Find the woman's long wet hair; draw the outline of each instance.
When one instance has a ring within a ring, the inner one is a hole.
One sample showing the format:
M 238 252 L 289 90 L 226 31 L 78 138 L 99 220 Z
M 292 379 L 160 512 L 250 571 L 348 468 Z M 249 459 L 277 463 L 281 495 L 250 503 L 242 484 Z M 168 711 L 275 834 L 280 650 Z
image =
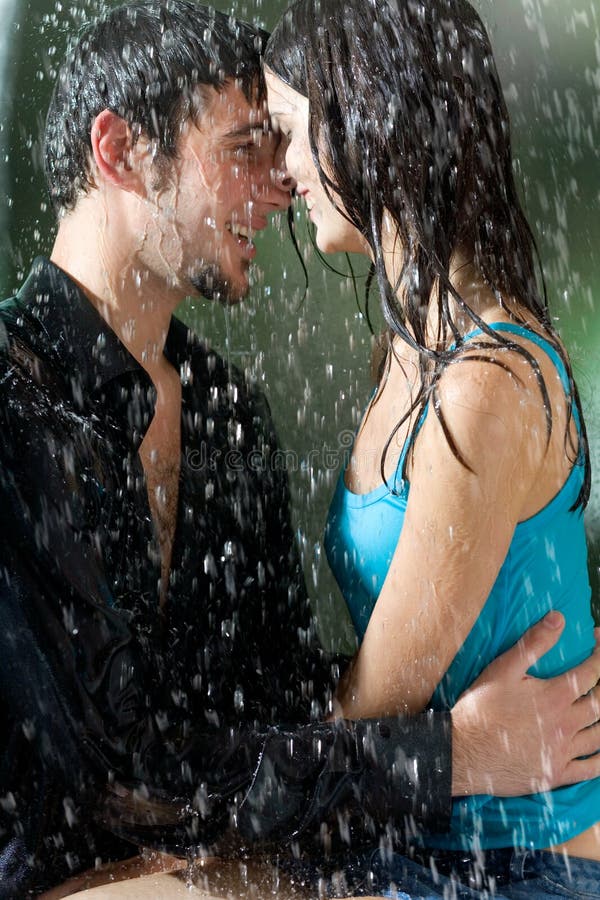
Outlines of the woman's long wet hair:
M 529 350 L 486 324 L 451 285 L 450 264 L 458 249 L 468 256 L 500 304 L 519 322 L 514 300 L 532 315 L 564 361 L 570 382 L 570 406 L 564 443 L 573 454 L 569 433 L 573 406 L 579 413 L 581 448 L 585 461 L 585 479 L 576 506 L 586 505 L 590 488 L 589 453 L 579 398 L 570 366 L 549 317 L 544 282 L 534 238 L 521 206 L 514 180 L 508 114 L 486 29 L 474 9 L 464 0 L 297 0 L 284 14 L 271 35 L 263 61 L 274 74 L 309 100 L 309 135 L 313 159 L 330 199 L 367 239 L 373 254 L 385 318 L 390 330 L 420 353 L 420 385 L 410 410 L 391 434 L 381 462 L 382 475 L 387 449 L 400 426 L 414 414 L 415 424 L 430 399 L 455 455 L 466 465 L 445 423 L 437 392 L 438 379 L 448 365 L 484 357 L 508 368 L 490 349 L 504 347 L 526 357 L 535 375 L 545 404 L 548 441 L 552 426 L 551 406 L 540 368 Z M 398 283 L 390 285 L 384 264 L 383 231 L 386 210 L 397 225 L 397 252 L 402 256 Z M 469 355 L 464 356 L 464 334 L 457 324 L 455 309 L 483 332 L 481 339 L 468 341 Z M 434 348 L 427 345 L 426 321 L 431 302 L 437 304 L 439 330 Z M 417 432 L 414 424 L 408 439 L 411 446 Z M 394 346 L 389 340 L 388 363 Z

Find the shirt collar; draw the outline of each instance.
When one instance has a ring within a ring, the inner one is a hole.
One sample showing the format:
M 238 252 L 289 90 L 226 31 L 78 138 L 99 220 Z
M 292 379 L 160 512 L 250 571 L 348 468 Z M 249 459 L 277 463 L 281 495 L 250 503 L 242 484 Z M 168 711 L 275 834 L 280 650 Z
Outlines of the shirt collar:
M 18 301 L 39 324 L 43 332 L 42 339 L 58 358 L 62 369 L 67 370 L 77 379 L 82 390 L 90 395 L 102 389 L 107 383 L 127 373 L 137 374 L 142 380 L 150 380 L 145 371 L 128 350 L 86 296 L 82 289 L 60 268 L 44 257 L 34 259 L 31 271 L 18 293 Z M 172 316 L 164 353 L 173 365 L 180 368 L 195 349 L 199 349 L 205 345 L 179 320 Z

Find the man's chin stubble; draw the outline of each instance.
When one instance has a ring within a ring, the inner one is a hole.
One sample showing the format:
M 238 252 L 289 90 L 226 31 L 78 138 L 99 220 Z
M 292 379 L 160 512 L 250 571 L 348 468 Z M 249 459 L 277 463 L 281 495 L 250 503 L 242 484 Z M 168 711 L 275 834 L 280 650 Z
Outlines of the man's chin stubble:
M 225 305 L 234 304 L 242 300 L 247 296 L 249 290 L 248 283 L 243 287 L 233 285 L 223 274 L 219 266 L 213 265 L 207 265 L 193 274 L 190 278 L 191 283 L 200 295 L 210 300 L 216 300 Z

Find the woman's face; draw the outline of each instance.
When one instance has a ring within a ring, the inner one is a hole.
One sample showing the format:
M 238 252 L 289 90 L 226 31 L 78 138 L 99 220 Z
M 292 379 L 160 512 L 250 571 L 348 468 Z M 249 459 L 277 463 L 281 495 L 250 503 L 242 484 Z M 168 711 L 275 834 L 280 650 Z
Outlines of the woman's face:
M 267 69 L 265 75 L 267 87 L 269 112 L 274 126 L 280 131 L 287 172 L 297 182 L 296 193 L 303 198 L 309 211 L 309 217 L 316 227 L 316 244 L 323 253 L 346 252 L 369 253 L 369 247 L 364 237 L 336 208 L 330 200 L 322 184 L 311 154 L 309 135 L 309 100 L 278 78 L 274 73 Z

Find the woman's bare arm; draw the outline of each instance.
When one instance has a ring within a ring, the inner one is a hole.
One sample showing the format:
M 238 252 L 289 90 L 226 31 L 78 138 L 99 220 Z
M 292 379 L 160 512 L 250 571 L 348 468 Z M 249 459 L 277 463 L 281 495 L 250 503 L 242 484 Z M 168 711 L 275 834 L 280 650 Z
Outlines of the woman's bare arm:
M 338 696 L 344 716 L 353 717 L 422 711 L 471 629 L 491 589 L 507 553 L 516 524 L 522 517 L 531 491 L 538 482 L 546 451 L 545 416 L 539 388 L 528 366 L 514 354 L 503 354 L 503 364 L 509 360 L 517 375 L 490 361 L 470 361 L 448 367 L 439 384 L 439 397 L 446 424 L 466 466 L 453 453 L 440 422 L 431 408 L 419 435 L 410 474 L 410 492 L 401 536 L 358 654 Z

